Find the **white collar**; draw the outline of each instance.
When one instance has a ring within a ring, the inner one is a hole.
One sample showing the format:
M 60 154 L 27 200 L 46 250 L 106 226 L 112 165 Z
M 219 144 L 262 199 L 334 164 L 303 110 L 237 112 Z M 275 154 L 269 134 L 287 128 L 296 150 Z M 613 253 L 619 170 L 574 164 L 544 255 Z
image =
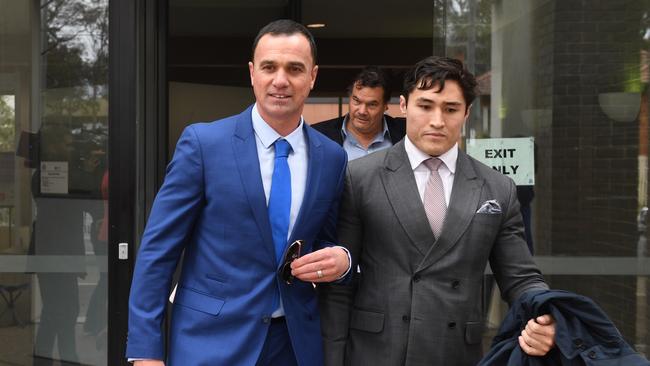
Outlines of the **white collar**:
M 431 156 L 422 151 L 413 144 L 407 134 L 404 139 L 405 141 L 404 143 L 406 152 L 412 169 L 415 170 L 419 166 L 426 160 L 431 158 Z M 436 157 L 443 161 L 444 164 L 451 173 L 455 175 L 456 166 L 458 155 L 458 144 L 456 143 L 453 147 L 441 155 Z
M 280 138 L 284 138 L 291 146 L 294 150 L 298 146 L 303 136 L 303 129 L 304 121 L 301 115 L 299 126 L 288 135 L 283 137 L 268 124 L 261 116 L 257 108 L 257 103 L 253 107 L 251 116 L 253 127 L 255 133 L 262 143 L 263 146 L 268 149 Z

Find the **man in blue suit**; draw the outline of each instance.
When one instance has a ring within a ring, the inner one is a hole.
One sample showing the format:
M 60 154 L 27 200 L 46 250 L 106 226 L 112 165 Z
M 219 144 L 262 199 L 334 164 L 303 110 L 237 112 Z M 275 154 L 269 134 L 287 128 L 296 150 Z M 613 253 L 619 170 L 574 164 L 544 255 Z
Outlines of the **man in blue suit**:
M 339 146 L 306 125 L 301 116 L 305 100 L 313 87 L 317 74 L 315 42 L 307 29 L 293 21 L 278 20 L 261 29 L 253 45 L 253 61 L 248 65 L 256 103 L 240 114 L 210 123 L 199 123 L 187 127 L 180 138 L 163 185 L 155 200 L 138 255 L 130 296 L 127 356 L 136 366 L 155 365 L 185 365 L 321 365 L 323 354 L 316 294 L 313 283 L 339 280 L 350 270 L 349 255 L 345 250 L 334 245 L 338 201 L 343 188 L 346 155 Z M 174 270 L 184 250 L 184 263 L 174 301 L 167 351 L 161 327 Z M 303 240 L 302 256 L 291 264 L 293 281 L 282 276 L 282 258 L 288 243 Z

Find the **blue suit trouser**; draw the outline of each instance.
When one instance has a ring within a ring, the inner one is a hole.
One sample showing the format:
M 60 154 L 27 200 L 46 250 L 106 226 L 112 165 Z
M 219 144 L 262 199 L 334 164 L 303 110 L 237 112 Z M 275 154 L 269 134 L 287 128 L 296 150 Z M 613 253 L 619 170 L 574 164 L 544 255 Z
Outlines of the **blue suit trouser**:
M 278 319 L 273 319 L 269 327 L 265 342 L 258 360 L 255 366 L 297 366 L 297 362 L 295 356 L 291 343 L 286 322 L 283 317 Z

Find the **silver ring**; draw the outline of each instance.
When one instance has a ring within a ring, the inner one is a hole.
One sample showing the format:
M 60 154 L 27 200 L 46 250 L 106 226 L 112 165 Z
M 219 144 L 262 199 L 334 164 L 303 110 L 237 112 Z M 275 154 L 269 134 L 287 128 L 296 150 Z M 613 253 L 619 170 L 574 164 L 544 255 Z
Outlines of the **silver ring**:
M 316 272 L 319 279 L 323 277 L 323 273 L 322 270 L 319 270 Z

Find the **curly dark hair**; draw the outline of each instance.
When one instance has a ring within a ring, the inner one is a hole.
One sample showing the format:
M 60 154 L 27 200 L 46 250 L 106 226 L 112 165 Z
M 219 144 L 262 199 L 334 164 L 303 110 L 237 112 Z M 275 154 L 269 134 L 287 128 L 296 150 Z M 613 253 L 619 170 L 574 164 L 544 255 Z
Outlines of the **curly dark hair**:
M 387 75 L 383 70 L 376 66 L 366 66 L 357 74 L 347 89 L 348 96 L 352 95 L 353 88 L 365 87 L 372 88 L 381 87 L 383 90 L 383 101 L 386 105 L 390 99 L 391 93 L 389 80 Z
M 477 82 L 473 74 L 466 69 L 461 61 L 452 58 L 436 56 L 430 56 L 416 63 L 410 70 L 406 72 L 403 87 L 403 95 L 407 102 L 409 96 L 415 89 L 426 90 L 431 89 L 437 84 L 439 87 L 438 91 L 444 90 L 445 80 L 454 80 L 460 85 L 466 104 L 466 111 L 475 99 Z

